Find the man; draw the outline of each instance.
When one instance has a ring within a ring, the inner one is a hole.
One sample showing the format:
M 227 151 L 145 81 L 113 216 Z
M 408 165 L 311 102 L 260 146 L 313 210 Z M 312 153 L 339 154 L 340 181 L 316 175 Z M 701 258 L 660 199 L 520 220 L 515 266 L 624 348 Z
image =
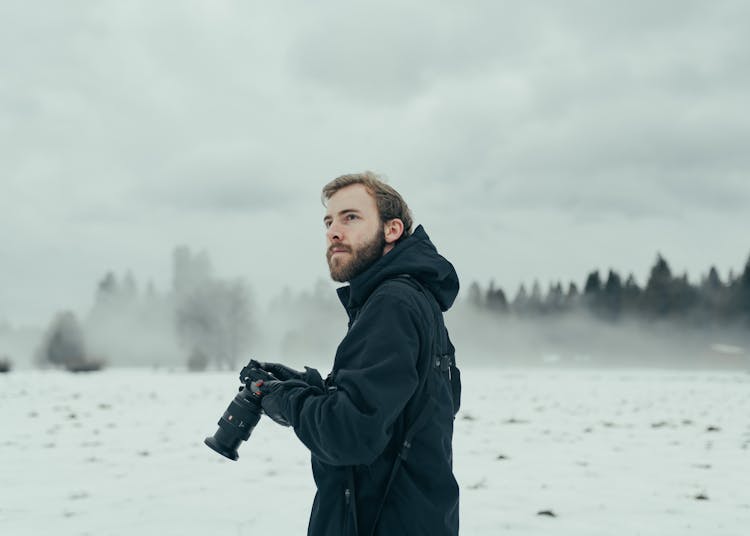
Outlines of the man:
M 269 373 L 258 389 L 263 411 L 276 422 L 292 426 L 299 439 L 310 449 L 317 490 L 310 519 L 308 536 L 341 535 L 456 535 L 458 531 L 458 487 L 452 471 L 452 424 L 460 400 L 460 382 L 453 358 L 453 349 L 442 322 L 442 313 L 452 305 L 460 286 L 453 266 L 438 254 L 421 225 L 412 233 L 412 215 L 400 195 L 371 172 L 338 177 L 323 188 L 328 263 L 332 279 L 350 284 L 337 290 L 349 317 L 349 330 L 337 350 L 331 374 L 324 382 L 313 368 L 299 373 L 280 364 L 264 363 L 260 367 Z

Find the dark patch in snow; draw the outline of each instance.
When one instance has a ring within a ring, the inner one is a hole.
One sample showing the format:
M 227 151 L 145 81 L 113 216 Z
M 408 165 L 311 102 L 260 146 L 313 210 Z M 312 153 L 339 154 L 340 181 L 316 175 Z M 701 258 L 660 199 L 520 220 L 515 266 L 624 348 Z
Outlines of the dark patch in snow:
M 721 431 L 721 428 L 717 426 L 711 425 L 706 428 L 707 433 L 708 432 L 717 432 Z
M 702 501 L 706 501 L 709 500 L 707 494 L 703 493 L 699 493 L 693 498 L 696 500 Z
M 482 479 L 475 483 L 467 486 L 467 488 L 473 490 L 484 489 L 488 486 L 486 486 L 487 482 L 486 478 L 482 478 Z
M 557 514 L 553 513 L 555 512 L 551 510 L 540 510 L 542 511 L 538 511 L 536 515 L 538 516 L 557 517 Z
M 502 421 L 506 424 L 526 424 L 530 421 L 526 420 L 519 419 L 513 418 L 511 418 L 504 421 Z

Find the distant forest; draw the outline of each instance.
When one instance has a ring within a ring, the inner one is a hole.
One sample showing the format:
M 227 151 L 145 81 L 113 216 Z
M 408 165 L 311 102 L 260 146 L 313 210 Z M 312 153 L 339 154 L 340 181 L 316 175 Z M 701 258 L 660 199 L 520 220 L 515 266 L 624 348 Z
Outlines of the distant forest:
M 72 311 L 62 311 L 54 317 L 35 353 L 37 363 L 65 367 L 71 370 L 90 370 L 106 363 L 151 365 L 182 363 L 197 371 L 210 366 L 235 370 L 252 349 L 253 355 L 275 355 L 301 359 L 332 354 L 345 326 L 345 315 L 329 284 L 320 280 L 312 291 L 297 293 L 283 288 L 265 311 L 259 311 L 252 297 L 251 287 L 242 279 L 225 279 L 214 276 L 208 255 L 182 246 L 174 249 L 172 288 L 159 293 L 151 283 L 141 290 L 130 272 L 120 279 L 109 271 L 97 284 L 91 311 L 80 320 Z M 635 320 L 641 325 L 672 325 L 680 329 L 677 341 L 687 343 L 689 337 L 706 336 L 691 343 L 701 352 L 708 343 L 721 342 L 740 347 L 750 343 L 743 336 L 750 333 L 750 257 L 739 275 L 731 272 L 724 281 L 714 266 L 694 284 L 686 274 L 674 275 L 666 259 L 659 254 L 642 288 L 631 273 L 625 280 L 613 269 L 603 278 L 597 269 L 587 275 L 582 289 L 574 283 L 555 282 L 544 291 L 537 280 L 528 288 L 523 283 L 511 299 L 491 282 L 485 289 L 475 281 L 464 292 L 452 319 L 453 334 L 473 347 L 467 354 L 492 353 L 513 356 L 568 350 L 584 354 L 596 350 L 611 357 L 614 352 L 641 356 L 663 350 L 651 330 L 639 330 L 636 334 L 625 328 Z M 578 321 L 586 317 L 602 322 L 596 331 Z M 0 352 L 0 369 L 10 367 L 10 357 L 2 357 L 6 350 Z M 684 359 L 690 348 L 679 350 Z M 642 341 L 644 348 L 632 346 Z M 472 310 L 480 315 L 463 314 Z
M 537 280 L 528 291 L 523 283 L 511 301 L 503 290 L 492 283 L 485 290 L 476 282 L 472 283 L 468 291 L 468 303 L 479 310 L 500 314 L 509 314 L 521 317 L 537 317 L 547 315 L 561 315 L 571 312 L 585 312 L 598 319 L 614 323 L 623 318 L 638 318 L 647 320 L 668 319 L 695 325 L 729 325 L 743 323 L 750 325 L 750 257 L 740 275 L 729 274 L 727 281 L 722 281 L 715 267 L 711 267 L 707 275 L 703 276 L 697 285 L 691 284 L 686 274 L 674 276 L 666 259 L 659 253 L 644 287 L 639 286 L 632 274 L 624 280 L 615 270 L 609 270 L 605 280 L 597 269 L 589 273 L 581 290 L 573 281 L 565 289 L 561 282 L 551 284 L 544 294 Z

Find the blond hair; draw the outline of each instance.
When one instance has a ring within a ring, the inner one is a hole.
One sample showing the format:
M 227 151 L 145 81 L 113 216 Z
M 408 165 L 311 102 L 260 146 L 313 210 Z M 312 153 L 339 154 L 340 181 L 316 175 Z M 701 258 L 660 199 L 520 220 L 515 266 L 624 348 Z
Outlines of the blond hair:
M 361 173 L 348 174 L 337 177 L 324 186 L 321 195 L 321 200 L 325 206 L 332 196 L 341 189 L 350 185 L 359 184 L 363 185 L 375 200 L 382 224 L 394 218 L 401 219 L 405 230 L 398 242 L 412 234 L 413 218 L 409 207 L 398 192 L 384 181 L 382 177 L 371 171 L 366 171 Z

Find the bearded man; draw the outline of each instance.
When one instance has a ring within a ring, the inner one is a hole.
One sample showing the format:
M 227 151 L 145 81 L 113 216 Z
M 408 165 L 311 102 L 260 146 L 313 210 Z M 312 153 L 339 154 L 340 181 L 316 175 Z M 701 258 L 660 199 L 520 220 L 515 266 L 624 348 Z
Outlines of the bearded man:
M 314 536 L 349 535 L 407 535 L 452 536 L 458 534 L 458 487 L 452 471 L 452 426 L 460 401 L 460 378 L 442 315 L 454 303 L 460 285 L 454 267 L 437 251 L 421 225 L 412 232 L 412 214 L 399 193 L 371 172 L 339 176 L 324 187 L 322 197 L 327 210 L 323 219 L 326 230 L 328 264 L 332 280 L 350 283 L 336 291 L 349 316 L 348 332 L 337 349 L 332 369 L 325 382 L 314 368 L 299 372 L 277 363 L 261 363 L 260 368 L 269 374 L 259 388 L 263 412 L 279 424 L 290 426 L 311 453 L 313 473 L 317 488 L 307 534 Z

